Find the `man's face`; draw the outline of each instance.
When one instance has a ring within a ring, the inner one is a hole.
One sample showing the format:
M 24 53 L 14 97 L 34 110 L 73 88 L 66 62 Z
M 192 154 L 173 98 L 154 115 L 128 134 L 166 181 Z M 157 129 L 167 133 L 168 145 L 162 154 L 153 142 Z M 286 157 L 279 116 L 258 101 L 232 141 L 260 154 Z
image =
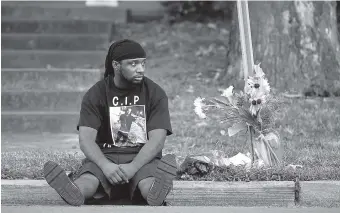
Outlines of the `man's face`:
M 137 58 L 135 59 L 130 59 L 122 60 L 121 63 L 121 73 L 124 78 L 129 82 L 134 84 L 138 84 L 142 82 L 144 75 L 145 69 L 145 65 L 146 59 L 144 58 Z

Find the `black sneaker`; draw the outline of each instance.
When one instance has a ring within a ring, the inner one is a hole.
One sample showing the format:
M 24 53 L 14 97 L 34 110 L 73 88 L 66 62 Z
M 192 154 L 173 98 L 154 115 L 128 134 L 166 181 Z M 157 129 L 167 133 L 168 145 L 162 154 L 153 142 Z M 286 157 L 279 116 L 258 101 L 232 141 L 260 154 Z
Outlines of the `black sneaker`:
M 175 179 L 177 171 L 177 167 L 175 155 L 171 155 L 169 154 L 162 157 L 157 167 L 155 174 L 155 180 L 152 186 L 151 187 L 147 197 L 147 201 L 149 205 L 154 206 L 159 206 L 163 205 L 166 198 L 166 197 L 172 189 L 173 185 L 173 180 Z
M 77 187 L 75 183 L 73 183 L 67 175 L 66 173 L 59 165 L 54 162 L 50 161 L 48 161 L 44 166 L 43 170 L 45 179 L 50 186 L 59 194 L 64 201 L 71 205 L 76 206 L 84 205 L 85 199 L 79 188 Z

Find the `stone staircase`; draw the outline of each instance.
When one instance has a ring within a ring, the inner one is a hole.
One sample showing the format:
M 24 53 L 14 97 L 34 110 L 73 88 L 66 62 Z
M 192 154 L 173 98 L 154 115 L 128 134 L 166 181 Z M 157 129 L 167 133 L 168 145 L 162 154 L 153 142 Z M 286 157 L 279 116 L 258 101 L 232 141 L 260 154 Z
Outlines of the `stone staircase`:
M 77 134 L 76 127 L 79 117 L 80 104 L 85 91 L 99 79 L 99 69 L 104 62 L 110 38 L 115 22 L 125 22 L 126 11 L 110 7 L 86 7 L 85 2 L 2 2 L 2 41 L 1 94 L 2 138 L 11 138 L 15 135 L 23 140 L 26 138 L 19 135 L 36 135 L 37 139 L 40 135 L 67 134 Z
M 160 2 L 119 2 L 118 7 L 109 7 L 105 6 L 87 7 L 85 1 L 47 1 L 43 2 L 33 1 L 6 1 L 1 3 L 2 21 L 2 38 L 1 95 L 1 142 L 3 151 L 15 150 L 19 148 L 64 148 L 68 150 L 72 147 L 79 148 L 78 143 L 76 127 L 79 117 L 80 104 L 85 91 L 100 79 L 100 69 L 104 63 L 105 57 L 110 41 L 120 38 L 115 29 L 116 24 L 127 22 L 128 9 L 136 21 L 143 20 L 157 19 L 164 14 Z

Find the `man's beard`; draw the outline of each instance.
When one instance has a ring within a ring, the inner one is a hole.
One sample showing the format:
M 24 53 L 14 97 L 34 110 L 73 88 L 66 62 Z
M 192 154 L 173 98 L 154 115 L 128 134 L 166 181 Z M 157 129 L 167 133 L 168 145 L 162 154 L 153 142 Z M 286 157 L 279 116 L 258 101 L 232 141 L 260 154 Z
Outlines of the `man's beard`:
M 134 76 L 133 78 L 129 80 L 125 79 L 127 81 L 131 84 L 136 85 L 138 85 L 142 83 L 144 78 L 144 76 L 140 79 L 138 78 L 137 80 Z
M 122 78 L 123 78 L 125 82 L 129 84 L 134 86 L 142 84 L 143 80 L 144 80 L 144 76 L 140 79 L 142 80 L 136 80 L 136 78 L 134 77 L 130 78 L 132 79 L 127 79 L 125 75 L 124 76 L 123 72 L 120 72 Z
M 142 80 L 136 80 L 132 81 L 132 84 L 139 85 L 142 83 L 144 78 L 140 79 Z

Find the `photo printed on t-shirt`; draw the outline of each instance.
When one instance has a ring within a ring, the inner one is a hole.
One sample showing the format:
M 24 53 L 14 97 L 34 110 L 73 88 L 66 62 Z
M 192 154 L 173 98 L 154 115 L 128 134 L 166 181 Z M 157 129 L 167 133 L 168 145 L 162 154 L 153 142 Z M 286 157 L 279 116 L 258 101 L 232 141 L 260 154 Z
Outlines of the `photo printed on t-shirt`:
M 132 106 L 115 106 L 109 108 L 110 116 L 110 121 L 111 133 L 114 144 L 114 146 L 123 147 L 127 147 L 138 146 L 142 144 L 146 143 L 147 139 L 146 130 L 145 105 L 134 105 Z

